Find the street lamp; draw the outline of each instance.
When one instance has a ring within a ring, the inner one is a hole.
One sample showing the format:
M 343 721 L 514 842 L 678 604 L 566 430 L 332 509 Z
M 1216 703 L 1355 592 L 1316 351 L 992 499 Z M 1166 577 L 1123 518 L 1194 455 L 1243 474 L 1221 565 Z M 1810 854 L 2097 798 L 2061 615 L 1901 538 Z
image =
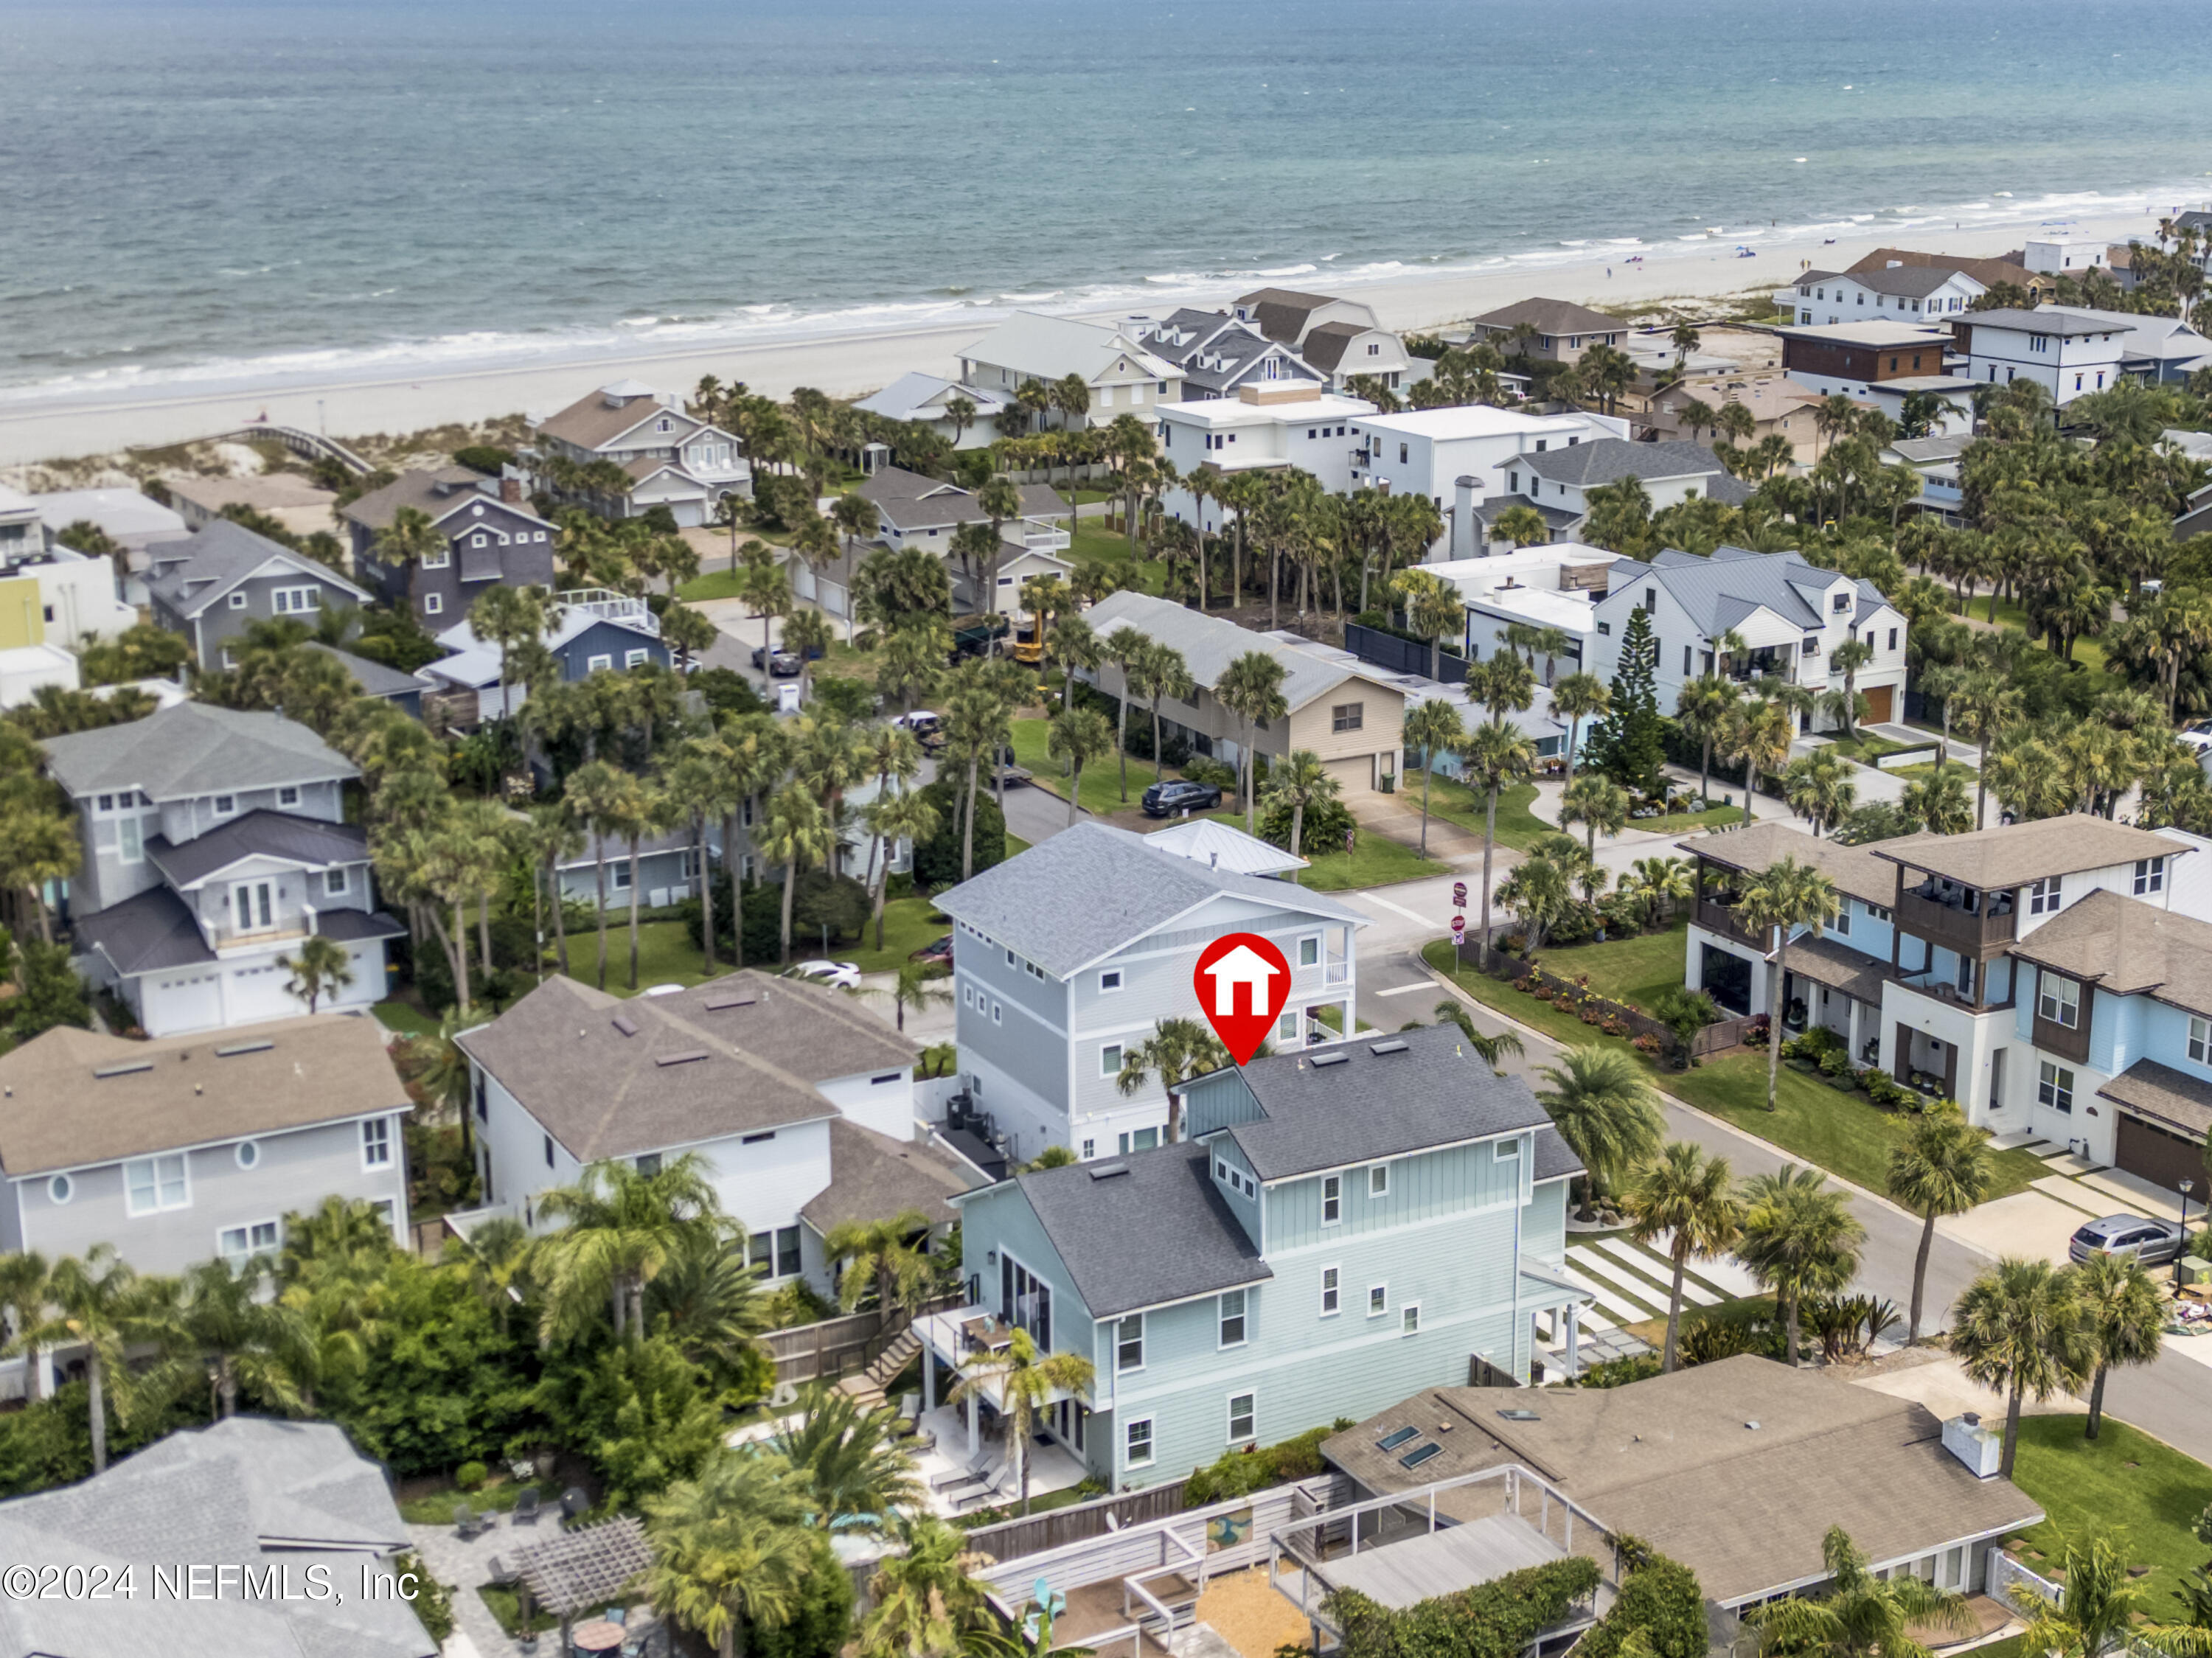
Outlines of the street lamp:
M 2183 1178 L 2178 1183 L 2180 1198 L 2180 1219 L 2182 1229 L 2182 1240 L 2175 1259 L 2172 1279 L 2178 1287 L 2181 1281 L 2181 1261 L 2188 1252 L 2187 1212 L 2188 1195 L 2193 1189 L 2193 1179 Z

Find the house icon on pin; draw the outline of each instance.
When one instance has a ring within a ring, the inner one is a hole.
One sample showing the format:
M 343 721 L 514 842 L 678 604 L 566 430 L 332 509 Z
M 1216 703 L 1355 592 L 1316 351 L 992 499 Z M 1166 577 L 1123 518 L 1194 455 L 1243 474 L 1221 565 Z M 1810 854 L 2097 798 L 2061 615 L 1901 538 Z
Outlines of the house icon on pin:
M 1268 981 L 1282 970 L 1247 946 L 1241 944 L 1206 969 L 1214 984 L 1213 1013 L 1218 1017 L 1236 1017 L 1236 987 L 1241 985 L 1249 987 L 1249 1006 L 1254 1013 L 1264 1016 L 1273 999 Z

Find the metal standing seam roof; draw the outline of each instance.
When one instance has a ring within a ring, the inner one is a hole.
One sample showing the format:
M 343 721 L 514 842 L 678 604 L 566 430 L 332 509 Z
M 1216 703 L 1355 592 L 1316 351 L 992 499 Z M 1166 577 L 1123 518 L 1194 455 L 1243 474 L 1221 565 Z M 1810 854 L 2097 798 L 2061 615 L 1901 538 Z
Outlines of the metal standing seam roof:
M 1148 834 L 1142 838 L 1155 849 L 1171 853 L 1212 868 L 1225 868 L 1233 873 L 1262 877 L 1277 876 L 1307 866 L 1309 862 L 1215 818 L 1193 818 Z
M 365 862 L 368 858 L 366 830 L 361 826 L 325 822 L 266 809 L 251 811 L 191 841 L 173 845 L 159 835 L 146 841 L 145 853 L 175 888 L 188 889 L 210 876 L 249 858 L 269 857 L 314 868 Z
M 1216 869 L 1146 843 L 1146 836 L 1085 821 L 939 896 L 938 908 L 1060 980 L 1135 940 L 1146 937 L 1218 896 L 1248 899 L 1281 909 L 1285 914 L 1362 927 L 1369 918 L 1335 900 L 1279 880 Z
M 1349 665 L 1273 641 L 1220 617 L 1204 615 L 1175 602 L 1127 590 L 1107 596 L 1085 613 L 1096 635 L 1103 640 L 1121 625 L 1129 625 L 1154 641 L 1179 650 L 1195 683 L 1209 691 L 1230 664 L 1239 657 L 1255 651 L 1276 658 L 1285 671 L 1281 691 L 1292 714 L 1352 677 L 1364 678 L 1383 689 L 1396 690 L 1352 659 Z
M 856 409 L 899 421 L 948 419 L 942 405 L 932 406 L 929 400 L 955 391 L 974 404 L 977 412 L 969 429 L 977 422 L 988 421 L 1010 406 L 1011 400 L 1000 393 L 921 372 L 908 372 L 878 392 L 854 404 Z
M 1273 1275 L 1211 1175 L 1211 1154 L 1203 1144 L 1182 1142 L 1148 1151 L 1018 1175 L 1014 1181 L 1065 1265 L 1091 1316 L 1101 1319 L 1268 1280 Z
M 2068 814 L 1948 836 L 1923 833 L 1870 844 L 1867 849 L 1875 857 L 1949 878 L 1978 890 L 2023 887 L 2040 879 L 2129 864 L 2142 859 L 2179 856 L 2192 849 L 2185 843 L 2087 813 Z
M 135 721 L 43 739 L 50 774 L 73 798 L 136 788 L 156 802 L 359 777 L 359 769 L 306 726 L 273 713 L 231 709 L 187 700 Z
M 1118 361 L 1127 360 L 1139 374 L 1160 380 L 1179 378 L 1181 370 L 1116 328 L 1028 311 L 1018 311 L 985 335 L 960 348 L 961 359 L 1000 365 L 1051 383 L 1073 372 L 1089 385 L 1108 373 Z
M 1242 1067 L 1242 1077 L 1262 1115 L 1224 1128 L 1261 1181 L 1273 1181 L 1553 1125 L 1523 1079 L 1498 1075 L 1485 1060 L 1469 1052 L 1456 1025 L 1441 1024 L 1389 1036 L 1377 1033 L 1314 1049 L 1259 1059 Z
M 195 617 L 273 560 L 288 566 L 301 575 L 340 589 L 363 604 L 371 599 L 368 592 L 327 566 L 258 534 L 231 519 L 217 518 L 188 537 L 160 542 L 154 562 L 167 568 L 148 580 L 149 592 L 186 620 Z
M 1761 554 L 1735 547 L 1721 547 L 1707 558 L 1669 548 L 1643 564 L 1623 560 L 1613 567 L 1609 592 L 1615 595 L 1640 582 L 1662 585 L 1708 638 L 1716 638 L 1759 607 L 1769 609 L 1785 622 L 1808 629 L 1826 626 L 1832 617 L 1826 607 L 1825 591 L 1841 580 L 1850 586 L 1858 604 L 1886 604 L 1887 599 L 1870 583 L 1814 565 L 1796 551 Z M 1807 597 L 1812 592 L 1824 592 L 1820 605 Z

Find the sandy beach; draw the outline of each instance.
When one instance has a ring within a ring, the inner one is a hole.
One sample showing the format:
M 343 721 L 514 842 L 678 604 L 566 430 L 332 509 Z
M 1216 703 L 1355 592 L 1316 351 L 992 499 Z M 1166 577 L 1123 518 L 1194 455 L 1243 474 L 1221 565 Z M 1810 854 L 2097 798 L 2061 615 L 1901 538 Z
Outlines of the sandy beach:
M 262 419 L 338 435 L 413 431 L 450 422 L 474 422 L 519 411 L 547 414 L 614 378 L 634 377 L 671 391 L 686 392 L 708 373 L 780 398 L 804 384 L 840 397 L 864 394 L 911 370 L 953 374 L 958 349 L 991 325 L 984 317 L 952 326 L 790 337 L 755 343 L 725 343 L 646 355 L 610 353 L 333 381 L 301 379 L 180 388 L 172 396 L 143 387 L 104 394 L 74 392 L 0 400 L 0 465 L 13 465 L 210 437 Z M 1805 266 L 1841 270 L 1884 244 L 1987 258 L 2019 247 L 2033 222 L 1951 231 L 1868 225 L 1864 234 L 1835 240 L 1759 240 L 1756 258 L 1738 258 L 1730 239 L 1645 248 L 1644 264 L 1618 263 L 1626 248 L 1583 260 L 1505 262 L 1465 273 L 1418 275 L 1334 288 L 1370 303 L 1386 327 L 1431 330 L 1537 294 L 1602 305 L 1728 295 L 1787 284 Z M 2070 234 L 2120 242 L 2153 234 L 2159 208 L 2122 217 L 2085 219 L 2069 224 Z M 1331 289 L 1324 277 L 1301 281 Z

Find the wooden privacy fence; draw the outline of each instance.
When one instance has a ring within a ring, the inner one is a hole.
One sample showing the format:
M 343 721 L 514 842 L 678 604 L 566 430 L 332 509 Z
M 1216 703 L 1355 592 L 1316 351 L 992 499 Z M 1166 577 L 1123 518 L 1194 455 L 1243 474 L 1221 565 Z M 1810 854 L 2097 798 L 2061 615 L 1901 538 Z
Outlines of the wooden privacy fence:
M 902 1309 L 888 1315 L 876 1309 L 766 1333 L 761 1338 L 775 1362 L 776 1382 L 797 1384 L 841 1376 L 863 1368 L 908 1325 L 910 1316 Z M 916 1315 L 944 1310 L 962 1303 L 957 1293 L 934 1297 L 922 1304 Z
M 1001 1563 L 1059 1548 L 1184 1511 L 1185 1482 L 1179 1480 L 1125 1495 L 1107 1497 L 971 1530 L 967 1535 L 971 1547 Z

